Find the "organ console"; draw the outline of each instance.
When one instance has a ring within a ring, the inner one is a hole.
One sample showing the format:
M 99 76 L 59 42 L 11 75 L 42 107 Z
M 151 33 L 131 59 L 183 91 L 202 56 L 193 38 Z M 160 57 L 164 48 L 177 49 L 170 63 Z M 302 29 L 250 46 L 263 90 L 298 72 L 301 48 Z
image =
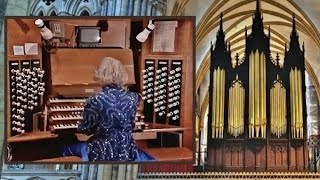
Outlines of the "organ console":
M 176 20 L 179 25 L 176 30 L 175 37 L 175 52 L 168 53 L 162 52 L 152 52 L 152 34 L 144 43 L 140 43 L 134 38 L 148 21 L 147 19 L 134 20 L 126 19 L 108 19 L 109 27 L 107 31 L 101 31 L 101 41 L 98 48 L 92 45 L 78 47 L 74 41 L 80 38 L 74 38 L 77 27 L 97 26 L 97 19 L 80 20 L 76 19 L 46 19 L 45 22 L 50 28 L 54 22 L 64 26 L 64 38 L 69 39 L 69 43 L 61 42 L 56 44 L 56 51 L 49 51 L 41 46 L 42 40 L 38 29 L 34 24 L 35 19 L 20 19 L 30 28 L 27 32 L 12 18 L 7 18 L 7 79 L 6 94 L 7 92 L 6 132 L 9 157 L 11 162 L 22 161 L 33 161 L 50 162 L 55 161 L 64 162 L 60 151 L 64 146 L 79 142 L 77 127 L 82 118 L 84 104 L 87 98 L 101 91 L 101 87 L 93 78 L 94 70 L 104 57 L 112 57 L 122 62 L 129 75 L 126 85 L 128 89 L 139 93 L 141 97 L 140 104 L 135 117 L 134 138 L 139 146 L 149 152 L 159 160 L 177 160 L 173 155 L 163 155 L 163 148 L 170 149 L 176 152 L 183 150 L 184 157 L 180 157 L 180 160 L 192 160 L 193 108 L 193 27 L 193 19 L 188 18 Z M 22 45 L 26 42 L 36 42 L 39 46 L 37 55 L 25 55 L 19 56 L 13 55 L 12 45 Z M 81 161 L 75 157 L 73 161 Z M 19 29 L 13 32 L 12 29 Z

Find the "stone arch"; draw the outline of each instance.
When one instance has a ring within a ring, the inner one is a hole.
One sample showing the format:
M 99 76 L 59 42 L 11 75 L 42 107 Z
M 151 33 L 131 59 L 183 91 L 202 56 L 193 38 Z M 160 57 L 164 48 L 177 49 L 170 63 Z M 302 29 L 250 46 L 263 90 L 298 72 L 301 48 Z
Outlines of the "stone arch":
M 34 10 L 32 15 L 35 16 L 44 16 L 46 14 L 44 8 L 40 6 L 41 7 L 38 7 L 35 11 Z
M 33 0 L 28 9 L 27 14 L 28 15 L 35 15 L 35 12 L 39 12 L 39 4 L 41 4 L 41 1 L 40 3 L 41 0 Z
M 57 8 L 53 6 L 48 10 L 47 15 L 48 16 L 57 16 L 58 12 Z
M 83 10 L 80 14 L 79 16 L 90 16 L 90 14 L 87 10 Z
M 80 4 L 81 4 L 82 0 L 67 0 L 66 4 L 65 5 L 66 9 L 65 9 L 67 13 L 74 15 L 76 15 L 77 9 L 78 9 Z
M 92 16 L 93 13 L 92 12 L 88 7 L 84 6 L 80 8 L 79 8 L 75 14 L 75 16 Z

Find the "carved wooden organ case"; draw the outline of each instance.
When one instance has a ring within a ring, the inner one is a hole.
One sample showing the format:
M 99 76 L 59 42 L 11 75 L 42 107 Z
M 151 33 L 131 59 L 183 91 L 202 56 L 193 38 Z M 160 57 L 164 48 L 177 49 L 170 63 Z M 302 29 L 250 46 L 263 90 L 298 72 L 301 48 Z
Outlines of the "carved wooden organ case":
M 222 24 L 222 18 L 215 46 L 211 48 L 211 59 L 209 112 L 208 121 L 208 169 L 216 171 L 232 170 L 239 171 L 302 171 L 308 169 L 306 111 L 305 82 L 304 47 L 300 48 L 294 17 L 289 50 L 285 50 L 284 61 L 281 61 L 278 55 L 273 59 L 270 53 L 270 30 L 268 35 L 264 34 L 263 20 L 259 6 L 259 0 L 253 19 L 252 31 L 249 36 L 246 29 L 245 54 L 241 59 L 237 53 L 236 58 L 231 58 L 230 45 L 226 46 Z

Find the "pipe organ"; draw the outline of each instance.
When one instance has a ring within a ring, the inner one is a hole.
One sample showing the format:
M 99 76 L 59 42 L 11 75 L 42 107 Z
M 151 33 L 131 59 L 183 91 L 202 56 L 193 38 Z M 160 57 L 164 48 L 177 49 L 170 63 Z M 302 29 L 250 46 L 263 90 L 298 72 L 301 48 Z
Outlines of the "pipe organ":
M 51 47 L 41 39 L 40 32 L 34 24 L 35 19 L 21 19 L 18 24 L 15 19 L 8 19 L 7 48 L 7 83 L 6 90 L 7 94 L 7 133 L 8 156 L 12 157 L 11 161 L 29 161 L 51 162 L 80 161 L 80 158 L 74 157 L 63 159 L 61 150 L 64 146 L 85 141 L 91 137 L 80 135 L 77 131 L 78 125 L 83 119 L 82 114 L 87 98 L 101 91 L 101 85 L 94 80 L 94 71 L 104 57 L 112 57 L 120 61 L 125 67 L 128 74 L 127 88 L 140 94 L 141 98 L 135 118 L 135 126 L 133 130 L 133 136 L 139 146 L 160 161 L 192 160 L 192 135 L 193 115 L 192 111 L 193 99 L 193 45 L 184 46 L 188 43 L 193 41 L 193 20 L 187 19 L 176 20 L 180 25 L 176 27 L 175 42 L 175 52 L 170 53 L 156 52 L 151 52 L 152 35 L 142 44 L 135 39 L 136 35 L 142 31 L 147 19 L 136 20 L 124 19 L 108 19 L 108 30 L 100 30 L 101 40 L 98 48 L 93 45 L 78 48 L 78 43 L 71 41 L 80 41 L 75 36 L 76 29 L 75 24 L 82 27 L 98 27 L 98 19 L 90 19 L 86 20 L 57 18 L 44 20 L 48 27 L 63 26 L 63 32 L 55 32 L 61 36 L 58 44 Z M 35 42 L 38 46 L 38 54 L 18 56 L 13 54 L 12 45 L 22 45 L 26 42 Z M 168 148 L 168 151 L 163 151 L 163 148 Z M 174 152 L 169 155 L 165 152 Z
M 211 46 L 211 61 L 209 94 L 208 137 L 208 169 L 215 171 L 303 171 L 308 170 L 307 135 L 305 87 L 304 46 L 300 49 L 299 39 L 296 28 L 294 16 L 289 50 L 285 49 L 283 61 L 277 56 L 273 59 L 270 50 L 270 30 L 268 35 L 264 34 L 263 20 L 259 0 L 257 0 L 257 7 L 253 17 L 253 22 L 251 34 L 245 33 L 245 51 L 243 59 L 237 54 L 235 58 L 231 57 L 230 45 L 226 45 L 223 29 L 223 20 L 222 16 L 215 46 Z

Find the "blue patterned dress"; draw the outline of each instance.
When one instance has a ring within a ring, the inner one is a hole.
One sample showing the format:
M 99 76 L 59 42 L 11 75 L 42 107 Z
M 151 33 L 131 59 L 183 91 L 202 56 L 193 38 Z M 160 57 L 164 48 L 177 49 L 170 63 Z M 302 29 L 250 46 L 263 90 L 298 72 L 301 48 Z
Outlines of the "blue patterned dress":
M 81 154 L 83 161 L 142 161 L 153 160 L 153 158 L 137 147 L 133 138 L 132 130 L 134 127 L 134 119 L 137 109 L 139 101 L 138 93 L 128 91 L 116 85 L 110 85 L 103 88 L 102 92 L 97 95 L 90 97 L 85 103 L 83 115 L 83 119 L 78 127 L 79 131 L 89 135 L 94 135 L 85 143 L 76 145 L 64 149 L 64 155 L 70 155 Z

